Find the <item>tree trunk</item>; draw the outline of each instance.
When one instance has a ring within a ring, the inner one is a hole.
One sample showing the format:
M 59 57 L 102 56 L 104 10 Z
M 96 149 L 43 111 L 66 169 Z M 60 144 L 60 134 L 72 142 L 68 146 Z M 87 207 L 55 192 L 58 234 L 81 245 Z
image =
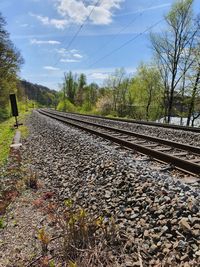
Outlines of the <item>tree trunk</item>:
M 198 84 L 200 79 L 200 66 L 199 64 L 199 68 L 196 78 L 193 90 L 190 104 L 188 113 L 187 122 L 187 126 L 191 125 L 190 124 L 191 117 L 193 112 L 194 112 L 194 106 L 196 93 L 198 88 Z
M 146 119 L 148 122 L 149 118 L 149 109 L 151 104 L 152 96 L 152 87 L 151 87 L 149 92 L 149 96 L 146 108 Z

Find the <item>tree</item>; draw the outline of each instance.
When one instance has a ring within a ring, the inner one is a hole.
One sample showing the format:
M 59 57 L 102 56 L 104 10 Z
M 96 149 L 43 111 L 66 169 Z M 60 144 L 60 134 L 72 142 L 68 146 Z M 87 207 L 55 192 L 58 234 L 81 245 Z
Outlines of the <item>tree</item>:
M 112 96 L 113 106 L 112 108 L 115 114 L 121 116 L 125 113 L 123 111 L 125 108 L 127 103 L 126 99 L 127 100 L 126 96 L 128 91 L 128 87 L 129 79 L 127 79 L 125 70 L 122 68 L 118 69 L 116 69 L 114 73 L 108 77 L 108 78 L 105 82 L 105 84 L 106 88 L 110 90 L 112 92 Z
M 12 92 L 16 92 L 17 90 L 17 74 L 23 61 L 23 60 L 19 52 L 15 47 L 11 41 L 10 41 L 8 32 L 5 29 L 6 23 L 0 12 L 0 107 L 1 111 L 6 109 L 7 104 L 8 106 L 9 93 Z
M 199 96 L 200 90 L 200 15 L 199 15 L 196 20 L 197 35 L 195 37 L 195 46 L 192 51 L 193 65 L 192 63 L 191 69 L 188 76 L 189 80 L 189 85 L 191 94 L 189 100 L 188 107 L 187 122 L 187 126 L 189 126 L 191 121 L 192 121 L 192 126 L 194 125 L 194 121 L 200 116 L 199 107 L 199 102 L 200 94 Z M 195 106 L 196 103 L 196 108 Z
M 83 94 L 84 102 L 84 106 L 85 110 L 89 111 L 94 107 L 97 100 L 98 90 L 99 87 L 98 86 L 96 83 L 91 83 L 91 84 L 85 87 L 84 90 L 84 96 Z
M 161 115 L 162 109 L 160 108 L 162 100 L 163 93 L 163 89 L 159 72 L 155 66 L 146 65 L 142 63 L 138 68 L 135 76 L 131 83 L 130 89 L 129 90 L 134 101 L 135 108 L 135 112 L 140 119 L 145 119 L 148 121 L 149 119 L 154 120 L 152 119 L 157 119 Z
M 173 5 L 171 10 L 165 18 L 168 27 L 167 31 L 161 34 L 151 34 L 152 47 L 155 53 L 156 59 L 161 76 L 162 77 L 165 90 L 164 93 L 164 103 L 166 107 L 166 111 L 167 121 L 169 124 L 172 114 L 173 105 L 174 99 L 174 93 L 177 88 L 180 84 L 181 79 L 185 76 L 190 67 L 192 63 L 190 59 L 191 51 L 192 51 L 196 33 L 196 29 L 193 27 L 192 12 L 192 8 L 193 0 L 179 0 Z M 180 67 L 184 64 L 184 68 Z M 184 52 L 187 50 L 187 53 Z
M 192 93 L 190 99 L 188 111 L 187 120 L 187 127 L 188 125 L 189 127 L 191 118 L 194 113 L 195 109 L 195 100 L 199 94 L 200 84 L 200 54 L 198 52 L 199 52 L 199 48 L 197 48 L 198 50 L 197 49 L 197 54 L 199 54 L 199 55 L 196 55 L 196 64 L 194 72 L 195 72 L 192 78 Z M 194 119 L 193 121 L 192 125 L 194 123 Z M 199 116 L 195 117 L 198 118 Z
M 82 106 L 83 102 L 83 96 L 84 88 L 86 84 L 86 78 L 85 74 L 81 73 L 78 80 L 78 88 L 76 97 L 76 101 L 77 105 Z
M 76 90 L 77 88 L 76 75 L 73 75 L 71 71 L 70 72 L 64 75 L 64 77 L 65 75 L 63 88 L 64 92 L 64 98 L 66 97 L 68 98 L 70 102 L 74 103 L 75 101 Z

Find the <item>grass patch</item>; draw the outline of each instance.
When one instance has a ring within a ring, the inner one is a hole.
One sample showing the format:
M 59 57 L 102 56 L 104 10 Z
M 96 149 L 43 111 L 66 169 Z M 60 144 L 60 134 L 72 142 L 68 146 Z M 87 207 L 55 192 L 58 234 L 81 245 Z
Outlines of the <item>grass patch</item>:
M 7 120 L 1 123 L 0 124 L 0 166 L 1 166 L 6 163 L 6 159 L 7 160 L 10 148 L 10 146 L 12 143 L 13 138 L 16 131 L 16 130 L 14 127 L 15 122 L 15 118 L 13 117 L 12 117 Z M 20 130 L 23 138 L 27 137 L 28 133 L 28 128 L 25 126 L 23 125 L 19 127 Z M 21 123 L 23 123 L 27 115 L 30 114 L 30 111 L 26 111 L 28 112 L 24 112 L 18 117 L 18 121 Z
M 13 126 L 14 122 L 14 118 L 10 118 L 4 122 L 0 123 L 0 166 L 5 163 L 6 160 L 9 152 L 10 146 L 12 142 L 13 137 L 15 132 L 15 130 Z

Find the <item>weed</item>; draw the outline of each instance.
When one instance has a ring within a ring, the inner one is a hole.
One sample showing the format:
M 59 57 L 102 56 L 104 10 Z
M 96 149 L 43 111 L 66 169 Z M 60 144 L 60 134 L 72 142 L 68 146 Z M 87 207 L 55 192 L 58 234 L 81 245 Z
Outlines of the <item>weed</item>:
M 40 265 L 38 266 L 43 267 L 49 267 L 49 257 L 47 256 L 42 257 L 40 260 L 40 264 L 39 262 Z
M 71 261 L 69 261 L 69 267 L 78 267 L 76 263 Z
M 59 209 L 50 202 L 46 208 L 46 211 L 51 219 L 59 228 L 59 232 L 60 234 L 58 238 L 61 242 L 61 246 L 63 258 L 65 262 L 68 262 L 68 267 L 89 266 L 110 266 L 113 261 L 110 256 L 109 252 L 109 248 L 114 245 L 119 244 L 118 239 L 118 233 L 114 223 L 113 218 L 109 221 L 102 217 L 94 218 L 87 214 L 85 210 L 81 208 L 76 208 L 72 200 L 67 199 L 69 200 L 65 200 L 63 209 L 59 213 Z M 97 264 L 102 263 L 99 265 Z
M 37 174 L 31 171 L 30 172 L 24 179 L 25 183 L 28 189 L 29 188 L 34 189 L 38 189 L 38 179 Z
M 45 192 L 42 197 L 44 200 L 51 199 L 53 197 L 54 193 L 55 192 Z
M 2 217 L 0 217 L 0 229 L 3 229 L 5 226 L 4 218 Z
M 49 267 L 56 267 L 54 260 L 50 260 L 49 265 Z
M 45 255 L 47 253 L 48 249 L 48 245 L 50 241 L 50 239 L 47 233 L 44 228 L 40 229 L 38 231 L 38 240 L 40 240 L 42 248 L 42 254 Z

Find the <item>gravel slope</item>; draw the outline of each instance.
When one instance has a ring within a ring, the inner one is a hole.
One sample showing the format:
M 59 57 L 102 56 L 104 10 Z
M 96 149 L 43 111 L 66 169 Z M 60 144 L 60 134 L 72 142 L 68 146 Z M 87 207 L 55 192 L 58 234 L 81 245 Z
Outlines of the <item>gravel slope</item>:
M 129 250 L 130 258 L 140 245 L 145 266 L 160 266 L 160 262 L 166 261 L 166 266 L 199 266 L 200 262 L 200 230 L 199 191 L 172 179 L 169 175 L 153 171 L 147 163 L 134 160 L 132 153 L 120 149 L 109 142 L 62 124 L 35 112 L 33 114 L 29 120 L 30 135 L 24 145 L 23 152 L 24 159 L 30 158 L 34 167 L 47 184 L 59 193 L 61 199 L 70 198 L 72 199 L 91 213 L 105 216 L 105 218 L 114 217 L 118 227 L 126 231 L 130 239 Z M 133 264 L 126 266 L 138 266 Z

